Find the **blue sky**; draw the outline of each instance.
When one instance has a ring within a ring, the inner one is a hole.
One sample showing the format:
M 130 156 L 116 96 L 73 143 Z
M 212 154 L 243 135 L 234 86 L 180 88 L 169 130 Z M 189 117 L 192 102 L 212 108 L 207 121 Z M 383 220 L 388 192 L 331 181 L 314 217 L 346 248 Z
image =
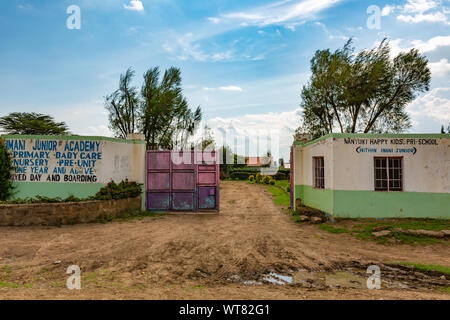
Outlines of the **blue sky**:
M 450 124 L 450 0 L 400 0 L 396 1 L 334 0 L 191 0 L 187 1 L 175 0 L 5 0 L 0 2 L 0 116 L 15 111 L 33 111 L 52 114 L 58 120 L 67 122 L 73 133 L 85 135 L 111 135 L 103 105 L 103 97 L 117 89 L 119 76 L 130 66 L 136 70 L 135 84 L 140 87 L 143 73 L 150 67 L 159 66 L 163 69 L 173 66 L 181 67 L 184 91 L 192 107 L 201 106 L 207 123 L 216 131 L 220 127 L 240 133 L 245 129 L 278 129 L 281 133 L 282 156 L 286 157 L 293 130 L 300 125 L 299 109 L 301 88 L 309 78 L 309 62 L 316 50 L 341 47 L 351 36 L 357 49 L 371 48 L 385 37 L 389 38 L 394 53 L 414 47 L 419 48 L 429 59 L 433 77 L 431 90 L 414 101 L 408 108 L 414 123 L 411 132 L 439 132 L 441 124 Z M 71 5 L 78 5 L 81 11 L 81 30 L 68 30 L 66 8 Z M 380 29 L 367 28 L 369 15 L 366 8 L 375 4 L 380 10 Z

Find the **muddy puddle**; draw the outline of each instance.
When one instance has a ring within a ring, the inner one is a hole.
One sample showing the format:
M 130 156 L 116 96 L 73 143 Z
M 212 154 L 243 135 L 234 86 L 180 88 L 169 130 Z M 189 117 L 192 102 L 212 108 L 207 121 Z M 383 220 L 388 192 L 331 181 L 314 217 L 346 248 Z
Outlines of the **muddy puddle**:
M 324 270 L 314 271 L 303 269 L 283 273 L 272 271 L 266 274 L 260 275 L 258 279 L 244 280 L 238 275 L 231 276 L 226 280 L 241 283 L 245 285 L 265 285 L 263 284 L 286 286 L 290 285 L 316 289 L 339 288 L 344 288 L 367 289 L 369 279 L 369 285 L 374 283 L 370 278 L 372 274 L 367 273 L 367 266 L 358 266 L 339 267 L 334 270 Z M 450 282 L 445 275 L 438 272 L 424 273 L 408 267 L 387 265 L 379 264 L 380 270 L 380 285 L 381 289 L 401 289 L 410 290 L 422 288 L 429 288 L 450 287 Z

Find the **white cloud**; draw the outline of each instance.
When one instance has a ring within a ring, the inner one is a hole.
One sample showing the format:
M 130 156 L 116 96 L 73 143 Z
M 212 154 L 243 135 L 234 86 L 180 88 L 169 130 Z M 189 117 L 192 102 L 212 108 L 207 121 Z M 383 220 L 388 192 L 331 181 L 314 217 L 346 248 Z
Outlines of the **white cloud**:
M 227 86 L 222 86 L 218 88 L 203 87 L 204 90 L 209 91 L 213 91 L 218 90 L 223 91 L 238 92 L 242 92 L 243 90 L 242 88 L 237 86 L 231 85 Z
M 174 41 L 167 42 L 163 45 L 163 49 L 167 52 L 175 55 L 177 59 L 183 60 L 187 60 L 188 58 L 192 58 L 198 61 L 204 61 L 208 60 L 209 56 L 202 51 L 199 44 L 194 42 L 197 40 L 195 39 L 193 33 L 188 33 L 182 36 L 178 36 Z
M 221 20 L 221 19 L 213 17 L 209 17 L 208 20 L 213 23 L 216 24 L 220 22 Z
M 388 16 L 394 11 L 395 7 L 390 5 L 385 5 L 387 6 L 383 7 L 382 12 L 381 11 L 382 16 Z
M 277 162 L 279 157 L 283 157 L 289 163 L 289 149 L 293 141 L 293 135 L 300 122 L 300 118 L 298 115 L 299 109 L 290 111 L 284 112 L 274 112 L 255 114 L 249 114 L 227 118 L 221 117 L 213 118 L 207 121 L 208 126 L 212 128 L 216 142 L 220 145 L 225 142 L 233 148 L 233 144 L 237 141 L 236 149 L 240 154 L 248 156 L 259 156 L 264 155 L 269 149 Z M 248 137 L 249 149 L 245 153 L 245 142 L 244 137 Z M 272 146 L 265 145 L 270 135 L 272 138 Z M 256 147 L 258 143 L 259 138 L 259 151 Z
M 440 12 L 435 12 L 437 13 L 423 14 L 418 14 L 413 16 L 411 15 L 401 15 L 397 16 L 397 19 L 404 22 L 409 23 L 431 22 L 447 22 L 447 16 Z
M 437 2 L 433 0 L 407 0 L 407 2 L 403 7 L 403 9 L 407 12 L 418 13 L 422 13 L 429 10 L 437 7 Z
M 398 20 L 407 23 L 436 22 L 441 22 L 449 25 L 447 13 L 449 13 L 444 6 L 440 5 L 443 2 L 432 0 L 408 0 L 406 4 L 402 6 L 398 6 L 395 8 L 399 9 L 400 13 L 397 17 Z
M 445 76 L 450 73 L 450 64 L 447 58 L 442 58 L 440 61 L 432 63 L 429 63 L 429 66 L 433 76 L 437 77 L 441 77 Z
M 124 5 L 124 7 L 125 9 L 135 11 L 140 12 L 144 11 L 144 7 L 141 1 L 139 0 L 130 0 L 130 4 L 128 5 Z
M 17 7 L 20 9 L 27 10 L 25 9 L 30 9 L 32 8 L 31 4 L 19 4 Z
M 286 0 L 255 8 L 245 11 L 240 11 L 228 13 L 221 16 L 222 20 L 234 23 L 240 23 L 241 26 L 258 25 L 256 26 L 278 25 L 282 25 L 294 31 L 296 26 L 310 19 L 314 19 L 314 17 L 322 11 L 327 9 L 343 0 L 306 0 L 296 1 Z
M 411 115 L 414 131 L 419 132 L 434 132 L 438 133 L 442 124 L 446 125 L 446 124 L 450 123 L 450 88 L 436 88 L 423 96 L 416 99 L 407 107 L 407 110 Z
M 420 52 L 425 53 L 430 52 L 442 47 L 450 46 L 450 36 L 436 36 L 425 41 L 423 40 L 411 40 L 397 39 L 390 41 L 392 55 L 395 56 L 399 53 L 408 51 L 413 48 L 417 48 Z M 378 41 L 377 45 L 380 43 Z
M 237 86 L 229 85 L 231 86 L 223 86 L 219 88 L 220 90 L 225 91 L 235 91 L 242 92 L 243 90 L 243 89 Z

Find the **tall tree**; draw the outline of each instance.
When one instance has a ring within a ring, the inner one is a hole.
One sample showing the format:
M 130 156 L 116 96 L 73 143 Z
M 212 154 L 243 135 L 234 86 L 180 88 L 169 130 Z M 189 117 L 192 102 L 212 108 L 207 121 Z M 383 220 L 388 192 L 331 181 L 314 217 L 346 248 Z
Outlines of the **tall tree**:
M 56 122 L 52 116 L 33 112 L 29 113 L 22 113 L 14 112 L 0 118 L 0 127 L 2 131 L 8 134 L 29 135 L 60 135 L 69 134 L 69 130 L 67 126 L 64 122 Z
M 112 93 L 112 94 L 105 97 L 105 107 L 109 113 L 109 126 L 116 136 L 125 139 L 128 134 L 135 133 L 137 128 L 139 98 L 137 88 L 132 86 L 131 83 L 135 73 L 130 67 L 126 72 L 120 76 L 119 85 L 119 89 Z
M 153 150 L 161 149 L 186 148 L 188 143 L 188 139 L 195 131 L 196 126 L 200 121 L 202 116 L 200 106 L 194 112 L 189 108 L 187 100 L 182 94 L 181 79 L 181 73 L 180 69 L 172 67 L 165 72 L 161 80 L 159 68 L 155 67 L 148 70 L 144 75 L 144 83 L 141 90 L 142 101 L 140 111 L 141 116 L 140 127 L 146 138 L 147 144 L 147 148 Z
M 312 75 L 308 84 L 304 86 L 302 92 L 303 126 L 302 130 L 312 134 L 314 138 L 333 132 L 350 133 L 360 132 L 369 133 L 401 132 L 410 127 L 411 123 L 405 108 L 407 104 L 414 100 L 417 94 L 429 90 L 431 75 L 426 58 L 415 49 L 398 54 L 392 61 L 390 57 L 390 47 L 388 41 L 383 40 L 379 46 L 370 50 L 365 50 L 355 54 L 351 39 L 341 48 L 332 53 L 329 49 L 317 51 L 311 62 Z

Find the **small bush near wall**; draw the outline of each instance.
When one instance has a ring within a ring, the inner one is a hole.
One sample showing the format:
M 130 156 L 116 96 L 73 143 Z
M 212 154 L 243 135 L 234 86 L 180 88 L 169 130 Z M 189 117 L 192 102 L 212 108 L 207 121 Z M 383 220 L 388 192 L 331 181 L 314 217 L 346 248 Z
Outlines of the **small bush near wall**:
M 141 195 L 142 191 L 142 185 L 138 184 L 135 182 L 129 182 L 128 179 L 117 184 L 113 181 L 109 182 L 106 187 L 104 187 L 96 194 L 95 199 L 98 200 L 109 200 L 116 199 L 133 198 Z
M 248 178 L 253 174 L 250 172 L 234 172 L 230 174 L 230 178 L 234 179 L 243 180 L 248 180 Z
M 13 183 L 11 180 L 11 173 L 13 169 L 11 157 L 7 149 L 3 139 L 0 138 L 0 201 L 4 201 L 10 198 L 13 194 Z
M 107 184 L 107 186 L 100 189 L 100 191 L 94 196 L 87 198 L 78 198 L 72 195 L 66 198 L 62 198 L 58 197 L 53 198 L 42 196 L 37 196 L 33 198 L 17 198 L 9 200 L 0 200 L 0 204 L 28 204 L 51 203 L 58 203 L 81 202 L 93 201 L 98 200 L 114 200 L 130 198 L 135 198 L 141 196 L 142 190 L 142 185 L 135 182 L 129 182 L 128 179 L 117 184 L 113 181 Z

